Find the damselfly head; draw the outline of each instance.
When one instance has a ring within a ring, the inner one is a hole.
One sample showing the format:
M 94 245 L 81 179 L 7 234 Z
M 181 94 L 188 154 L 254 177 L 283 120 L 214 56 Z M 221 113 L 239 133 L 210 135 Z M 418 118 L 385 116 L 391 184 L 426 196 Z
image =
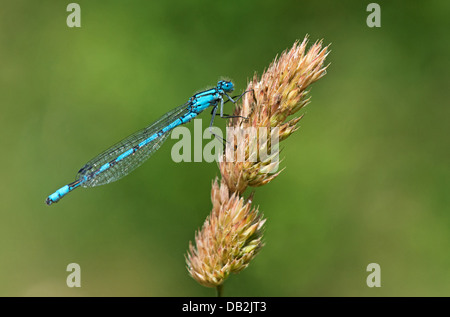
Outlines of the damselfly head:
M 218 82 L 217 87 L 219 89 L 223 90 L 225 92 L 232 92 L 234 89 L 234 84 L 230 81 L 228 81 L 222 80 Z

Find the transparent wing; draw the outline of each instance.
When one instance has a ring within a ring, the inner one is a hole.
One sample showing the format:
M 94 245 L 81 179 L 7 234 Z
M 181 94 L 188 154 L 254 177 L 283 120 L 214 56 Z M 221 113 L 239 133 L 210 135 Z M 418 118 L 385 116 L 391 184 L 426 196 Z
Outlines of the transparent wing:
M 79 171 L 77 175 L 77 179 L 84 179 L 86 175 L 86 180 L 82 182 L 82 187 L 92 187 L 110 183 L 120 179 L 125 176 L 138 167 L 152 155 L 155 151 L 159 149 L 170 133 L 169 131 L 161 135 L 145 145 L 132 154 L 119 161 L 104 171 L 95 176 L 95 173 L 101 166 L 114 160 L 120 155 L 147 139 L 175 120 L 189 113 L 189 102 L 178 107 L 167 113 L 155 122 L 143 129 L 134 133 L 103 152 L 88 162 Z

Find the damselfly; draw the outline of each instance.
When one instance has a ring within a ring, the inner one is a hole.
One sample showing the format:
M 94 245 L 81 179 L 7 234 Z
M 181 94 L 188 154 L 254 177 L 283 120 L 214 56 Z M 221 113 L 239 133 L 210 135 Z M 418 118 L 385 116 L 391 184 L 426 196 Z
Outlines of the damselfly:
M 173 129 L 178 126 L 188 122 L 197 116 L 208 107 L 212 106 L 212 117 L 210 125 L 210 132 L 219 104 L 220 106 L 220 117 L 231 117 L 223 114 L 223 103 L 230 101 L 234 103 L 243 95 L 241 95 L 235 100 L 227 94 L 234 90 L 234 84 L 229 81 L 222 80 L 218 82 L 216 87 L 200 92 L 194 95 L 184 104 L 163 115 L 160 119 L 141 130 L 131 135 L 100 154 L 88 162 L 79 170 L 75 181 L 62 187 L 52 194 L 46 199 L 46 204 L 50 205 L 57 202 L 63 197 L 76 188 L 81 187 L 92 187 L 110 183 L 115 181 L 125 176 L 138 167 L 156 151 L 157 151 Z M 229 99 L 224 102 L 224 97 Z

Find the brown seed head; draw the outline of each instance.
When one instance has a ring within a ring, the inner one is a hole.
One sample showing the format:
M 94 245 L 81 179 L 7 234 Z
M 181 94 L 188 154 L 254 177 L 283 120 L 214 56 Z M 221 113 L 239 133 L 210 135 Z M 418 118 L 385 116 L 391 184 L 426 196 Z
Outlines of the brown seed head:
M 234 115 L 244 117 L 248 119 L 236 118 L 229 121 L 228 127 L 240 128 L 244 129 L 253 128 L 259 129 L 264 128 L 268 130 L 268 135 L 278 134 L 278 141 L 284 140 L 298 129 L 298 123 L 304 115 L 288 119 L 288 117 L 296 113 L 310 102 L 307 87 L 325 75 L 327 66 L 323 65 L 328 54 L 327 47 L 322 48 L 322 42 L 315 42 L 306 53 L 306 48 L 308 41 L 307 37 L 300 43 L 296 41 L 291 49 L 282 53 L 280 57 L 275 59 L 258 81 L 256 74 L 248 84 L 241 106 L 236 108 Z M 219 164 L 221 174 L 231 192 L 237 192 L 242 193 L 249 186 L 255 187 L 264 185 L 279 175 L 278 165 L 273 162 L 272 157 L 268 156 L 264 158 L 259 155 L 261 150 L 267 150 L 267 154 L 272 152 L 271 138 L 267 138 L 266 142 L 259 140 L 259 132 L 254 136 L 239 138 L 235 146 L 226 146 L 224 158 Z M 246 161 L 231 160 L 236 149 L 244 149 Z M 249 158 L 258 158 L 255 160 L 249 160 Z
M 195 247 L 191 242 L 186 258 L 187 268 L 191 276 L 202 285 L 209 287 L 216 287 L 222 284 L 231 273 L 237 273 L 247 267 L 249 263 L 263 246 L 262 239 L 263 226 L 265 221 L 256 208 L 251 208 L 251 198 L 247 201 L 234 194 L 230 196 L 226 184 L 222 182 L 219 187 L 217 178 L 212 187 L 211 197 L 213 204 L 213 208 L 200 231 L 196 232 L 195 239 Z

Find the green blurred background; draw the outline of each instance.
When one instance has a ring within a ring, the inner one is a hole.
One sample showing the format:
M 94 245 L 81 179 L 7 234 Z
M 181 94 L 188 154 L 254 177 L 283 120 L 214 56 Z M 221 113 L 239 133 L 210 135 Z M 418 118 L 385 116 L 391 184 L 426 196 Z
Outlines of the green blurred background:
M 0 1 L 0 115 L 2 180 L 0 184 L 0 296 L 215 296 L 214 290 L 200 286 L 186 273 L 184 256 L 189 243 L 211 209 L 210 195 L 211 181 L 220 174 L 215 163 L 174 163 L 169 155 L 175 140 L 169 140 L 148 162 L 126 178 L 106 186 L 78 190 L 49 208 L 44 198 L 73 179 L 78 169 L 96 154 L 180 104 L 197 91 L 216 83 L 222 75 L 232 79 L 240 92 L 255 71 L 261 74 L 275 56 L 306 35 L 331 44 L 329 73 L 311 88 L 312 103 L 306 108 L 300 131 L 283 143 L 284 172 L 269 185 L 256 189 L 254 202 L 267 217 L 264 248 L 247 269 L 227 280 L 223 295 L 232 296 L 450 296 L 450 231 L 449 52 L 450 1 L 429 1 L 422 3 L 377 1 L 381 7 L 381 28 L 368 28 L 366 7 L 371 1 L 185 1 L 76 1 L 81 7 L 81 28 L 68 28 L 66 7 L 71 1 Z M 81 266 L 81 288 L 66 287 L 66 266 L 73 261 Z M 366 287 L 367 265 L 374 262 L 381 265 L 381 288 Z M 209 122 L 208 112 L 200 116 Z

